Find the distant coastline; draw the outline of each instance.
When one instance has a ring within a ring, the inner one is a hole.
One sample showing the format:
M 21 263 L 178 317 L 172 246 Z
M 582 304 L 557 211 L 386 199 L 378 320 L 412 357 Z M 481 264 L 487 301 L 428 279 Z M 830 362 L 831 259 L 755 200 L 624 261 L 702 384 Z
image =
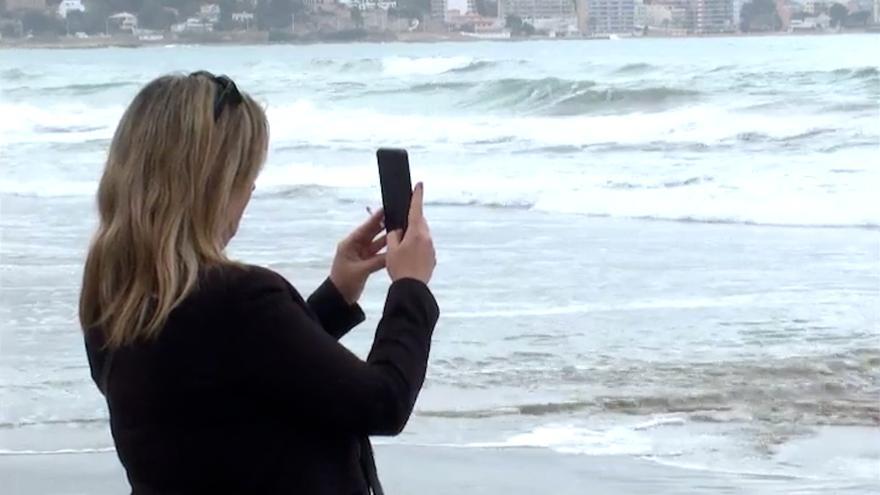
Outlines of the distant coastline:
M 47 49 L 88 49 L 111 48 L 133 48 L 176 45 L 296 45 L 360 43 L 386 43 L 391 42 L 414 43 L 502 41 L 504 42 L 609 40 L 610 36 L 588 37 L 572 36 L 564 37 L 532 36 L 501 39 L 479 38 L 460 33 L 450 32 L 443 33 L 433 32 L 394 33 L 366 32 L 356 36 L 343 37 L 336 33 L 311 33 L 279 40 L 271 38 L 269 32 L 258 31 L 213 33 L 210 37 L 205 35 L 170 38 L 158 40 L 141 40 L 131 36 L 91 37 L 87 38 L 61 37 L 45 37 L 0 39 L 0 48 Z M 798 36 L 832 36 L 844 34 L 880 34 L 880 28 L 868 29 L 848 29 L 835 32 L 787 32 L 783 31 L 773 32 L 730 33 L 697 35 L 674 35 L 650 34 L 641 36 L 621 37 L 617 39 L 636 39 L 640 38 L 657 39 L 712 38 Z

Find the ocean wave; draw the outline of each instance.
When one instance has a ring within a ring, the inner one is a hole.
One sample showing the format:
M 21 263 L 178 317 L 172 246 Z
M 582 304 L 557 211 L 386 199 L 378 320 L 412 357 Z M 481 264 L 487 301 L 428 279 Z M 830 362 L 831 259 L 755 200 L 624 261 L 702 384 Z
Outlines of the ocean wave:
M 498 64 L 494 61 L 484 60 L 475 60 L 464 66 L 456 67 L 449 70 L 448 72 L 453 73 L 464 73 L 481 71 L 487 69 L 494 67 Z
M 784 136 L 773 136 L 765 133 L 757 132 L 749 132 L 738 134 L 735 139 L 744 142 L 779 142 L 784 143 L 807 139 L 826 134 L 834 134 L 838 129 L 826 128 L 815 128 L 797 134 Z
M 831 72 L 832 74 L 841 78 L 854 79 L 861 79 L 876 80 L 880 79 L 880 69 L 873 66 L 863 66 L 865 67 L 853 68 L 845 68 L 837 69 Z
M 426 76 L 446 74 L 456 74 L 476 72 L 487 70 L 497 66 L 505 61 L 484 60 L 466 56 L 448 56 L 418 57 L 390 56 L 382 58 L 364 58 L 353 60 L 342 61 L 334 59 L 318 58 L 310 61 L 310 65 L 320 70 L 328 69 L 351 73 L 373 73 L 380 72 L 387 76 L 397 77 L 416 76 Z
M 33 93 L 42 95 L 53 94 L 58 94 L 74 96 L 82 96 L 99 93 L 108 90 L 128 87 L 135 88 L 141 86 L 143 82 L 135 81 L 117 81 L 115 82 L 85 83 L 77 83 L 59 86 L 34 86 L 30 85 L 10 88 L 6 90 L 11 94 L 26 93 Z
M 489 61 L 479 60 L 469 56 L 433 57 L 409 57 L 394 56 L 381 59 L 382 74 L 393 77 L 426 76 L 458 72 L 469 72 L 489 67 L 494 63 Z
M 13 456 L 36 455 L 60 455 L 83 454 L 105 453 L 110 452 L 115 452 L 115 447 L 96 447 L 94 448 L 68 448 L 44 450 L 26 449 L 17 450 L 11 449 L 0 449 L 0 456 Z
M 623 66 L 615 70 L 614 73 L 619 74 L 623 74 L 627 75 L 634 74 L 639 74 L 649 72 L 657 67 L 648 63 L 631 63 Z
M 553 360 L 542 360 L 539 367 L 534 366 L 534 359 L 519 359 L 512 355 L 499 360 L 457 358 L 453 363 L 437 362 L 430 380 L 443 384 L 491 387 L 505 386 L 554 388 L 590 384 L 591 389 L 605 390 L 585 399 L 529 403 L 518 403 L 471 409 L 418 410 L 416 415 L 441 418 L 481 419 L 505 416 L 544 416 L 583 417 L 603 413 L 643 416 L 670 415 L 701 423 L 754 422 L 773 424 L 880 426 L 880 405 L 876 401 L 880 368 L 880 352 L 875 349 L 858 349 L 821 357 L 796 357 L 772 360 L 752 360 L 711 363 L 672 363 L 652 362 L 576 367 L 555 365 Z M 639 387 L 623 387 L 621 383 L 637 383 Z
M 589 80 L 570 80 L 551 77 L 539 79 L 509 78 L 482 81 L 435 81 L 415 84 L 402 88 L 387 88 L 371 90 L 365 93 L 374 95 L 399 94 L 447 93 L 461 108 L 483 108 L 505 112 L 516 111 L 535 115 L 558 116 L 573 116 L 601 112 L 634 110 L 653 111 L 678 103 L 693 102 L 702 95 L 697 90 L 661 86 L 655 87 L 599 87 L 596 82 Z
M 861 67 L 849 67 L 830 70 L 787 71 L 771 70 L 757 72 L 752 70 L 735 72 L 731 77 L 734 83 L 731 89 L 741 89 L 752 88 L 776 92 L 772 88 L 777 84 L 781 83 L 801 85 L 836 83 L 845 83 L 849 82 L 859 84 L 863 82 L 873 83 L 880 82 L 880 69 L 872 66 L 863 66 Z M 779 87 L 778 91 L 785 91 L 784 87 Z
M 56 426 L 71 426 L 106 425 L 109 419 L 105 417 L 96 417 L 94 418 L 62 418 L 37 420 L 27 419 L 23 419 L 16 421 L 0 422 L 0 429 L 9 429 L 33 427 Z
M 593 80 L 570 80 L 555 78 L 531 79 L 515 79 L 515 78 L 476 83 L 472 91 L 476 95 L 467 102 L 471 105 L 480 105 L 488 108 L 524 111 L 540 115 L 557 116 L 573 116 L 612 110 L 616 111 L 633 110 L 645 111 L 658 109 L 674 103 L 693 102 L 701 95 L 696 90 L 667 87 L 622 88 L 614 87 L 599 88 Z
M 570 454 L 611 456 L 632 455 L 646 455 L 654 452 L 649 438 L 634 429 L 621 426 L 603 430 L 597 430 L 569 424 L 551 424 L 537 427 L 528 432 L 513 435 L 503 441 L 487 442 L 476 442 L 446 445 L 450 447 L 469 448 L 491 448 L 495 449 L 514 448 L 547 448 L 561 453 Z
M 19 68 L 11 68 L 0 71 L 0 79 L 4 79 L 8 81 L 16 81 L 34 79 L 40 76 L 40 74 L 25 71 Z

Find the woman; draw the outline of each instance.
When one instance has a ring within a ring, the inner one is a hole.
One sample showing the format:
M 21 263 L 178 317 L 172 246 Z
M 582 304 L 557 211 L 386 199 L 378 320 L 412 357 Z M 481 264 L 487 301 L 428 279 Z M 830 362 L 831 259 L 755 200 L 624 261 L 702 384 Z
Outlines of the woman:
M 200 72 L 185 76 L 165 76 L 150 82 L 135 98 L 123 116 L 114 137 L 98 192 L 100 222 L 86 261 L 79 311 L 93 379 L 107 399 L 114 442 L 134 494 L 381 494 L 367 435 L 396 435 L 405 426 L 424 379 L 432 332 L 439 312 L 428 285 L 435 263 L 431 238 L 422 211 L 422 185 L 415 188 L 407 233 L 393 232 L 377 239 L 383 224 L 378 212 L 340 243 L 327 280 L 306 300 L 281 276 L 267 269 L 233 262 L 223 252 L 234 235 L 267 152 L 268 126 L 263 109 L 227 78 Z M 357 303 L 369 274 L 386 267 L 392 282 L 369 357 L 363 362 L 336 341 L 365 318 Z

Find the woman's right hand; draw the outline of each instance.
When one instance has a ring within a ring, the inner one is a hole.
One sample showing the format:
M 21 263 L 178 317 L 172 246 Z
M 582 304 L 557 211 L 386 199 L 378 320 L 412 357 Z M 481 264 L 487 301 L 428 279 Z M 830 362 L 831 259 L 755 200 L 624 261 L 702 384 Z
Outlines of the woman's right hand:
M 418 183 L 413 192 L 409 211 L 407 231 L 404 236 L 401 229 L 388 233 L 387 238 L 386 268 L 392 281 L 407 278 L 412 278 L 427 284 L 432 276 L 436 261 L 433 243 L 427 222 L 423 215 L 423 183 Z

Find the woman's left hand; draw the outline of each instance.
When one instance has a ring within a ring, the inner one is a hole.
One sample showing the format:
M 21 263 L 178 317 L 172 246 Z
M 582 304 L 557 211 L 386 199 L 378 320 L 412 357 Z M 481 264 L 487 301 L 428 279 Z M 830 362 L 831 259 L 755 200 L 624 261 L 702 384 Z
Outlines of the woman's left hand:
M 386 235 L 376 236 L 384 229 L 382 209 L 372 213 L 367 221 L 362 224 L 343 240 L 338 243 L 336 252 L 331 268 L 330 279 L 335 286 L 349 304 L 355 304 L 361 296 L 369 275 L 385 267 L 385 255 L 378 252 L 386 246 Z

